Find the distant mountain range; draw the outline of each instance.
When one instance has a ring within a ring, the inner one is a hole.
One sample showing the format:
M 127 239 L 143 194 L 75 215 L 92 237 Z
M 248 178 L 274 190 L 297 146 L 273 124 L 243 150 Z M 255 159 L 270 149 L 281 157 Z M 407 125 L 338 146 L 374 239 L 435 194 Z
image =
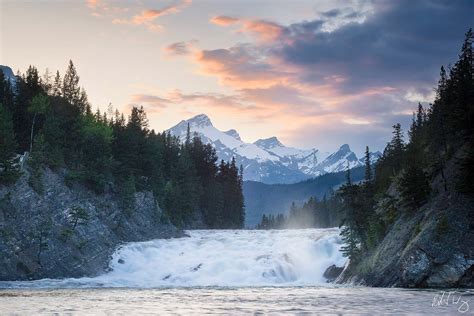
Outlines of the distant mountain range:
M 216 150 L 219 159 L 229 160 L 234 156 L 238 164 L 244 166 L 244 180 L 258 181 L 269 184 L 284 183 L 294 183 L 328 173 L 344 171 L 347 167 L 354 168 L 364 165 L 363 158 L 358 158 L 347 144 L 342 145 L 335 153 L 322 152 L 317 149 L 299 149 L 285 146 L 275 137 L 260 139 L 253 143 L 247 143 L 241 140 L 239 133 L 234 128 L 227 131 L 221 131 L 215 128 L 207 115 L 201 114 L 190 119 L 182 121 L 173 127 L 169 129 L 170 133 L 184 140 L 186 136 L 188 123 L 192 134 L 197 133 L 201 138 L 203 142 L 211 144 Z M 371 153 L 372 164 L 380 157 L 381 152 Z

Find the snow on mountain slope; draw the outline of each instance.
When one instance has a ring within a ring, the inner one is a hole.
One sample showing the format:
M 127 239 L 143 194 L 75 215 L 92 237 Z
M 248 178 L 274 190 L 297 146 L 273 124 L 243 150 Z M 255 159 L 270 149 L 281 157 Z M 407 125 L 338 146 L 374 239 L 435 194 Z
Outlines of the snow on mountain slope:
M 285 146 L 275 137 L 259 140 L 253 143 L 246 143 L 242 141 L 237 131 L 233 129 L 223 132 L 214 127 L 208 116 L 201 114 L 188 120 L 184 120 L 168 130 L 170 133 L 184 141 L 186 137 L 188 125 L 192 134 L 197 133 L 204 143 L 209 143 L 214 147 L 219 158 L 227 161 L 234 157 L 237 163 L 243 166 L 245 180 L 258 181 L 271 184 L 276 183 L 292 183 L 300 181 L 327 173 L 346 170 L 348 165 L 352 168 L 363 165 L 364 161 L 360 159 L 352 152 L 347 144 L 343 145 L 338 151 L 332 154 L 321 152 L 316 149 L 299 149 Z

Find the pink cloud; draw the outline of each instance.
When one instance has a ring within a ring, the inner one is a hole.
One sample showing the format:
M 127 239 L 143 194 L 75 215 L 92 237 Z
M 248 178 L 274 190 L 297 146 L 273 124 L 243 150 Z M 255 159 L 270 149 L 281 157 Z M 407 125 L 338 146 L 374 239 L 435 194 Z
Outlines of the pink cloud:
M 243 19 L 234 17 L 226 16 L 216 16 L 211 18 L 210 22 L 216 25 L 223 26 L 240 25 L 239 32 L 250 33 L 257 37 L 259 40 L 266 41 L 272 41 L 277 39 L 284 33 L 285 29 L 284 27 L 274 22 L 256 19 Z
M 87 0 L 86 4 L 91 9 L 94 16 L 109 16 L 111 19 L 113 24 L 136 25 L 142 25 L 151 31 L 159 31 L 163 29 L 163 27 L 155 22 L 155 20 L 162 16 L 179 13 L 180 12 L 191 4 L 193 0 L 182 0 L 158 9 L 150 9 L 146 8 L 131 16 L 129 14 L 123 15 L 131 11 L 130 8 L 109 5 L 104 2 L 104 0 Z
M 216 16 L 212 18 L 211 18 L 210 22 L 217 25 L 223 26 L 227 26 L 238 23 L 240 19 L 236 18 L 227 16 Z

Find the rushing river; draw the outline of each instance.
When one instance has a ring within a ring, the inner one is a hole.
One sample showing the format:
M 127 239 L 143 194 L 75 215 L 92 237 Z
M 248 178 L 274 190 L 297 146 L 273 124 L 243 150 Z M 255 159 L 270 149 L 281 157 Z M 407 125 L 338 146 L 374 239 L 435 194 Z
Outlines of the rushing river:
M 380 289 L 346 286 L 335 286 L 328 284 L 323 276 L 325 269 L 332 264 L 343 266 L 346 260 L 340 253 L 341 242 L 338 229 L 308 229 L 304 230 L 256 231 L 244 230 L 211 230 L 189 231 L 189 237 L 127 244 L 116 251 L 110 263 L 110 271 L 98 277 L 56 280 L 48 279 L 25 282 L 0 282 L 0 314 L 45 314 L 56 313 L 105 314 L 113 313 L 134 314 L 148 313 L 167 314 L 171 313 L 186 314 L 220 313 L 224 314 L 285 313 L 327 313 L 400 314 L 437 314 L 458 313 L 467 307 L 467 314 L 474 314 L 474 300 L 472 291 L 453 293 L 446 305 L 440 298 L 443 291 L 427 290 Z M 471 299 L 473 307 L 468 306 Z

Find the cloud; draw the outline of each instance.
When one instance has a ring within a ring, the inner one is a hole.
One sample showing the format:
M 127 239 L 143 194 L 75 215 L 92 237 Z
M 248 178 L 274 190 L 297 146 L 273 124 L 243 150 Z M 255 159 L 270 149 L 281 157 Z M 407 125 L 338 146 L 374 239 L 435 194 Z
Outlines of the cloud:
M 201 73 L 212 76 L 217 76 L 223 84 L 238 88 L 268 87 L 286 81 L 292 74 L 282 69 L 278 69 L 263 55 L 259 48 L 251 45 L 237 45 L 228 49 L 203 50 L 196 52 L 195 61 L 201 66 Z
M 194 51 L 193 46 L 197 43 L 196 39 L 188 42 L 183 42 L 185 41 L 173 43 L 163 48 L 164 53 L 169 56 L 182 56 L 189 55 Z
M 274 52 L 286 62 L 306 68 L 311 72 L 321 70 L 326 73 L 335 73 L 349 79 L 340 87 L 346 91 L 355 91 L 369 87 L 377 87 L 382 82 L 387 86 L 409 87 L 415 84 L 420 85 L 432 84 L 438 73 L 439 66 L 454 59 L 464 33 L 472 23 L 472 13 L 474 9 L 474 1 L 443 2 L 437 1 L 397 1 L 393 2 L 381 1 L 375 3 L 375 12 L 362 23 L 353 23 L 347 24 L 331 32 L 324 32 L 305 28 L 305 22 L 295 24 L 291 27 L 299 29 L 298 33 L 289 33 L 289 39 L 278 42 L 283 43 Z M 305 81 L 320 80 L 320 76 L 309 75 L 305 77 Z M 320 23 L 319 19 L 309 23 Z
M 142 9 L 137 13 L 131 16 L 128 14 L 125 15 L 122 13 L 132 11 L 131 9 L 117 6 L 111 6 L 105 3 L 104 0 L 87 0 L 87 5 L 92 11 L 94 16 L 109 16 L 112 20 L 112 24 L 137 25 L 143 25 L 149 30 L 155 32 L 163 30 L 163 26 L 157 23 L 156 24 L 156 19 L 163 16 L 178 13 L 191 4 L 193 0 L 179 0 L 161 8 L 154 9 L 146 8 Z
M 134 94 L 136 95 L 132 95 L 131 102 L 134 103 L 145 103 L 161 108 L 166 108 L 166 104 L 170 101 L 169 100 L 154 95 L 138 94 Z
M 98 4 L 99 6 L 100 0 L 87 0 L 86 2 L 88 7 L 92 9 L 93 9 L 97 8 Z
M 234 17 L 224 16 L 216 16 L 212 18 L 211 18 L 210 22 L 217 25 L 223 26 L 227 26 L 231 25 L 236 24 L 239 22 L 239 19 Z
M 271 41 L 276 39 L 281 36 L 285 29 L 284 27 L 274 22 L 257 19 L 243 19 L 235 17 L 225 16 L 216 16 L 211 18 L 210 22 L 217 25 L 224 26 L 239 25 L 240 27 L 239 32 L 250 33 L 255 36 L 260 40 L 265 41 Z

